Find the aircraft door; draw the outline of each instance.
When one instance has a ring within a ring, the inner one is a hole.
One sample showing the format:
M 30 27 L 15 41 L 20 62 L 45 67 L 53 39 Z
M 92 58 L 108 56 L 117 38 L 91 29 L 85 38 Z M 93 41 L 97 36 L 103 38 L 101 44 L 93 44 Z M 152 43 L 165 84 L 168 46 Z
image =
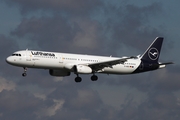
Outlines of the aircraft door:
M 26 61 L 25 59 L 27 65 L 30 66 L 35 66 L 35 61 L 32 60 L 32 55 L 30 51 L 26 50 L 26 58 L 25 56 Z
M 31 61 L 32 54 L 27 50 L 26 51 L 26 61 Z
M 63 63 L 64 59 L 64 58 L 61 54 L 59 57 L 59 63 Z

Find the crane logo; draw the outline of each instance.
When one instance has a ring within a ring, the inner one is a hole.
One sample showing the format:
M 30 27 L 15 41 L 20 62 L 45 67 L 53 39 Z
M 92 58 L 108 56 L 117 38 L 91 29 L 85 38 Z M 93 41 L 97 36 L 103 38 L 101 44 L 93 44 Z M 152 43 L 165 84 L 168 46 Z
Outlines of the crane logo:
M 157 49 L 156 48 L 152 48 L 148 51 L 148 55 L 151 60 L 157 60 L 159 56 L 159 53 Z

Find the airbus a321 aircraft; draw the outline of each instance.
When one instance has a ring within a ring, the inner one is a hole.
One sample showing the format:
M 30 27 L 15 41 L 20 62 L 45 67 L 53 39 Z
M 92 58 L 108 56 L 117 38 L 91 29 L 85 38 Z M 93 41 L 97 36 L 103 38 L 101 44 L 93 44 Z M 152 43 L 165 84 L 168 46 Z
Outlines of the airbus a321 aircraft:
M 24 72 L 21 76 L 26 76 L 27 68 L 34 68 L 47 69 L 49 70 L 49 74 L 53 76 L 69 76 L 72 72 L 76 74 L 75 82 L 81 82 L 82 80 L 80 76 L 79 78 L 79 74 L 92 74 L 91 78 L 92 82 L 98 80 L 96 73 L 115 74 L 131 74 L 138 73 L 155 70 L 158 69 L 163 68 L 168 64 L 172 64 L 172 62 L 161 63 L 159 62 L 158 61 L 160 55 L 161 47 L 163 42 L 163 38 L 161 37 L 157 37 L 143 54 L 135 57 L 120 57 L 122 58 L 114 57 L 109 56 L 111 57 L 97 56 L 90 55 L 74 54 L 64 53 L 50 52 L 40 51 L 28 50 L 18 51 L 14 53 L 6 59 L 7 63 L 8 63 L 15 66 L 22 67 L 24 68 Z

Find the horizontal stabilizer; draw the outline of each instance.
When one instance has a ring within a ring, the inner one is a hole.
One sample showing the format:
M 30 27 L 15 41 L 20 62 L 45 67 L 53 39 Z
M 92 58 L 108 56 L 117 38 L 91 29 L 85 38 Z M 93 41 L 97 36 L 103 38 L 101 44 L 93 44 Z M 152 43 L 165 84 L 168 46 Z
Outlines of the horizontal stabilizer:
M 173 62 L 168 62 L 164 63 L 159 63 L 159 65 L 163 65 L 174 64 Z
M 167 62 L 165 63 L 159 63 L 159 68 L 163 68 L 167 66 L 165 65 L 171 64 L 175 64 L 172 62 Z

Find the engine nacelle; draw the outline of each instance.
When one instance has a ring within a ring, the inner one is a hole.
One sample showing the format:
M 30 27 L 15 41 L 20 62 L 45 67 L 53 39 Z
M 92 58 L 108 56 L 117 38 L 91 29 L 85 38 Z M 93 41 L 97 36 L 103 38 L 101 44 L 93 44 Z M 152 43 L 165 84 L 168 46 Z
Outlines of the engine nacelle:
M 83 65 L 76 65 L 76 72 L 82 74 L 87 74 L 92 73 L 92 69 L 90 67 Z
M 61 77 L 66 76 L 70 76 L 70 72 L 65 70 L 56 70 L 50 69 L 49 72 L 50 75 L 53 76 L 63 76 Z

